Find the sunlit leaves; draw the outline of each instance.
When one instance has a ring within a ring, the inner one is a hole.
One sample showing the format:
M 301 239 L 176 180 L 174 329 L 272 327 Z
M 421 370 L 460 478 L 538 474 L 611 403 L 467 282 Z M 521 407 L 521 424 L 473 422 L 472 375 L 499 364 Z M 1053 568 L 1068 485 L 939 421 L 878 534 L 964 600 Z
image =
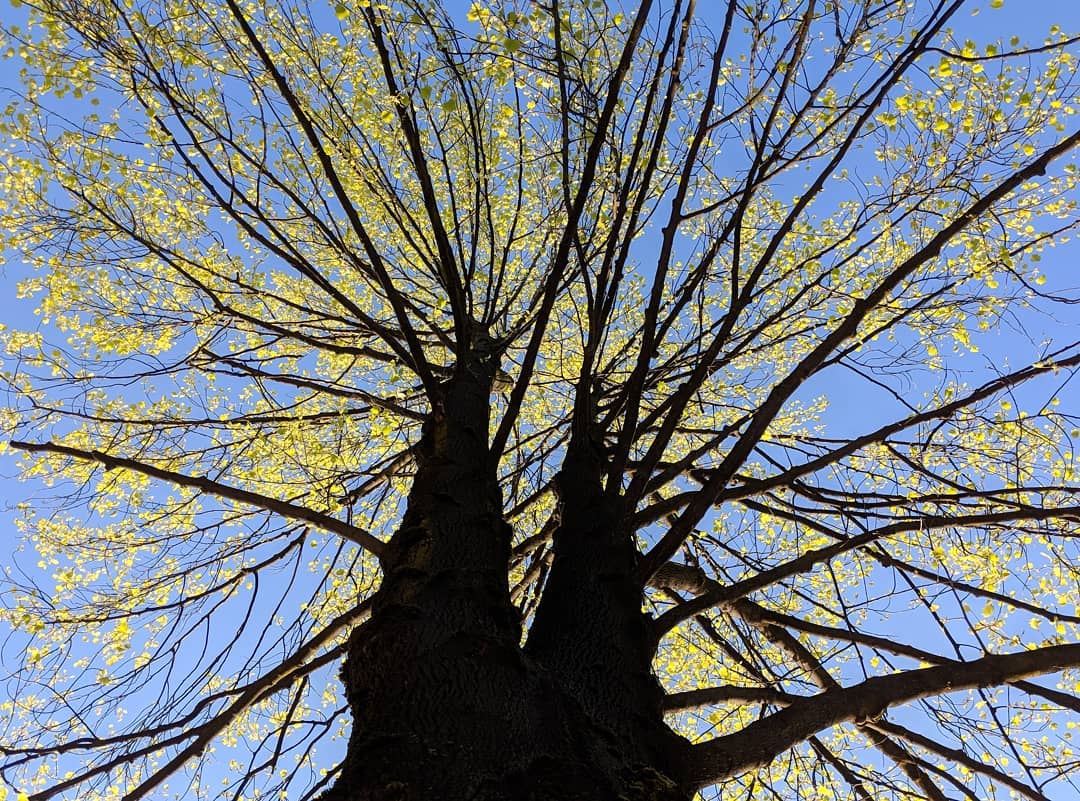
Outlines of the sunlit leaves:
M 527 619 L 542 589 L 553 493 L 584 364 L 590 413 L 605 448 L 628 442 L 623 489 L 648 469 L 638 503 L 640 548 L 652 547 L 757 418 L 769 420 L 676 557 L 722 583 L 744 582 L 851 537 L 882 530 L 881 540 L 782 577 L 749 593 L 778 631 L 732 605 L 679 624 L 661 644 L 655 667 L 671 691 L 719 684 L 771 691 L 679 714 L 681 730 L 699 739 L 737 730 L 796 696 L 942 659 L 1077 640 L 1075 516 L 1043 514 L 1076 505 L 1076 413 L 1065 400 L 1077 356 L 1036 329 L 1075 306 L 1074 283 L 1050 249 L 1068 244 L 1077 223 L 1077 170 L 1068 157 L 1027 178 L 979 215 L 971 206 L 1076 128 L 1077 66 L 1068 34 L 1056 27 L 1032 46 L 936 26 L 936 3 L 781 2 L 732 4 L 732 26 L 709 87 L 725 3 L 690 22 L 681 63 L 674 4 L 652 15 L 618 92 L 608 94 L 634 15 L 606 3 L 475 2 L 460 18 L 410 4 L 243 5 L 290 92 L 286 93 L 223 4 L 70 2 L 20 12 L 1 43 L 22 79 L 0 122 L 0 218 L 12 276 L 36 321 L 0 329 L 8 400 L 0 426 L 11 437 L 109 453 L 313 508 L 386 537 L 399 522 L 422 420 L 431 411 L 406 342 L 405 319 L 437 381 L 456 367 L 450 275 L 462 282 L 468 314 L 508 341 L 504 374 L 518 381 L 550 276 L 556 289 L 532 378 L 500 465 L 505 509 L 516 533 L 510 585 Z M 135 785 L 179 747 L 147 732 L 207 719 L 377 586 L 375 559 L 321 531 L 301 528 L 260 508 L 173 486 L 87 459 L 22 455 L 17 467 L 43 498 L 20 509 L 32 581 L 11 577 L 2 614 L 24 659 L 9 738 L 28 749 L 86 735 L 131 737 L 95 760 L 153 741 L 145 755 L 102 771 L 101 796 Z M 299 678 L 222 728 L 215 758 L 230 768 L 224 789 L 204 783 L 194 762 L 171 790 L 193 796 L 254 795 L 248 779 L 298 793 L 319 781 L 310 746 L 341 727 L 329 660 L 318 682 Z M 911 705 L 942 731 L 942 742 L 1003 769 L 1011 743 L 1048 774 L 1073 760 L 1058 706 L 1008 687 Z M 866 728 L 844 725 L 719 790 L 844 797 L 853 780 L 907 797 L 925 794 Z M 31 756 L 24 774 L 35 788 L 60 780 L 73 762 Z M 564 265 L 553 264 L 591 154 L 592 176 Z M 990 797 L 996 781 L 964 764 L 954 766 L 971 792 Z M 1031 362 L 1042 367 L 974 398 L 976 387 Z M 650 590 L 649 609 L 659 614 L 680 601 Z M 507 415 L 506 389 L 493 393 L 493 424 Z M 836 330 L 846 335 L 816 363 L 807 361 Z M 273 762 L 278 737 L 295 745 L 296 757 Z M 799 364 L 794 392 L 765 408 Z M 954 222 L 958 232 L 933 253 L 926 247 Z M 921 632 L 905 644 L 886 638 L 904 626 Z M 645 367 L 637 397 L 627 383 L 639 361 Z M 324 655 L 344 639 L 345 625 L 318 647 Z M 653 297 L 652 345 L 639 359 Z M 610 100 L 614 123 L 601 134 L 597 121 Z M 1028 328 L 1031 342 L 1000 332 Z

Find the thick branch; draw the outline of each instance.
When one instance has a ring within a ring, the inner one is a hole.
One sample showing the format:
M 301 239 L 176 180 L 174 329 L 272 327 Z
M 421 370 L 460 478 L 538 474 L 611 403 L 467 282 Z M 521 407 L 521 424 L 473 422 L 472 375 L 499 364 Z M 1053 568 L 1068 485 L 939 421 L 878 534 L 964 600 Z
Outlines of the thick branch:
M 1027 677 L 1055 672 L 1080 665 L 1080 644 L 1068 644 L 1000 655 L 991 655 L 972 661 L 909 671 L 873 678 L 851 687 L 830 690 L 796 703 L 737 732 L 694 746 L 687 762 L 687 781 L 697 787 L 702 787 L 738 773 L 768 764 L 776 756 L 818 732 L 841 723 L 871 721 L 879 717 L 890 707 L 934 695 L 1008 683 Z
M 10 447 L 32 453 L 53 453 L 102 464 L 106 470 L 118 468 L 124 469 L 181 486 L 193 488 L 210 495 L 254 506 L 290 519 L 305 522 L 324 530 L 342 536 L 378 557 L 383 551 L 385 544 L 365 530 L 323 513 L 295 504 L 217 482 L 204 476 L 191 476 L 123 457 L 117 457 L 95 450 L 91 451 L 53 443 L 33 443 L 10 441 Z
M 962 749 L 950 747 L 909 729 L 887 721 L 886 720 L 867 722 L 866 727 L 894 737 L 903 739 L 933 754 L 943 757 L 967 768 L 973 772 L 984 776 L 1034 801 L 1050 801 L 1045 795 L 998 769 L 973 758 Z

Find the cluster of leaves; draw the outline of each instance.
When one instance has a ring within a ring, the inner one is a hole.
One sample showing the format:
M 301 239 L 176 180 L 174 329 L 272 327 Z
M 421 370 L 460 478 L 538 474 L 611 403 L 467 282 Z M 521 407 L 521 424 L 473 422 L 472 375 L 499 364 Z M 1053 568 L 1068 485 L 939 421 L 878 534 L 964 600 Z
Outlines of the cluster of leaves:
M 344 722 L 332 670 L 379 577 L 373 554 L 399 520 L 427 402 L 470 324 L 506 343 L 507 392 L 493 396 L 496 450 L 515 547 L 510 583 L 527 619 L 543 591 L 553 507 L 551 482 L 577 415 L 588 414 L 614 456 L 609 480 L 633 503 L 646 576 L 673 560 L 693 576 L 654 583 L 645 600 L 662 637 L 655 667 L 671 694 L 672 724 L 699 741 L 738 731 L 800 699 L 914 668 L 1079 642 L 1075 411 L 1061 393 L 1080 361 L 1077 344 L 1045 339 L 1043 320 L 1068 315 L 1076 300 L 1049 249 L 1065 245 L 1077 223 L 1077 38 L 1051 26 L 1044 43 L 982 42 L 958 30 L 962 2 L 729 2 L 699 13 L 687 2 L 619 9 L 607 2 L 477 3 L 461 21 L 417 3 L 283 4 L 52 0 L 20 8 L 0 43 L 23 77 L 1 124 L 0 231 L 23 297 L 35 300 L 37 322 L 1 330 L 8 401 L 0 426 L 22 449 L 17 468 L 38 494 L 19 509 L 28 562 L 7 574 L 2 613 L 16 667 L 5 674 L 2 780 L 39 796 L 142 797 L 175 772 L 185 797 L 313 797 L 329 780 Z M 1052 665 L 1048 684 L 1025 681 L 910 701 L 899 717 L 846 718 L 771 761 L 727 778 L 719 793 L 992 798 L 1010 792 L 1038 801 L 1076 767 L 1077 676 Z

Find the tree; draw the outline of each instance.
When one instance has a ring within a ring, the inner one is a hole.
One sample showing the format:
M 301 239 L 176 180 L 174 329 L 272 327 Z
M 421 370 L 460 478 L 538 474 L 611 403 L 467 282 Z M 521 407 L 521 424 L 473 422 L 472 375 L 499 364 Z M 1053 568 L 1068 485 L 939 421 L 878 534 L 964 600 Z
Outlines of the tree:
M 31 264 L 19 292 L 37 298 L 38 325 L 4 331 L 8 458 L 37 489 L 19 521 L 39 563 L 8 572 L 3 600 L 10 658 L 0 776 L 19 797 L 420 799 L 688 799 L 693 796 L 1058 799 L 1073 784 L 1080 656 L 1074 413 L 1059 396 L 1080 363 L 1078 342 L 1058 341 L 1078 298 L 1047 254 L 1076 228 L 1077 38 L 1051 26 L 1043 44 L 981 41 L 962 0 L 729 0 L 701 10 L 692 2 L 477 2 L 467 13 L 410 2 L 276 5 L 128 0 L 40 0 L 3 33 L 23 76 L 4 121 L 4 245 Z

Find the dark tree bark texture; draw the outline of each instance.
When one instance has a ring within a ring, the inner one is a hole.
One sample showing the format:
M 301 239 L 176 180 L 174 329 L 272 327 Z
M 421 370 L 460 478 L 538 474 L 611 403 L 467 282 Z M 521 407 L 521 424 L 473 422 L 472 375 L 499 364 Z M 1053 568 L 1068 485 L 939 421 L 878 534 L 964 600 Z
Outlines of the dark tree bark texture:
M 630 535 L 619 526 L 619 509 L 601 488 L 602 457 L 588 442 L 574 442 L 559 479 L 560 523 L 554 538 L 555 559 L 527 641 L 522 645 L 522 621 L 510 598 L 507 576 L 512 531 L 501 515 L 501 496 L 488 446 L 489 392 L 497 361 L 481 354 L 464 358 L 452 378 L 443 384 L 443 402 L 425 426 L 406 515 L 382 558 L 385 579 L 372 604 L 372 618 L 353 633 L 342 675 L 355 724 L 339 779 L 322 801 L 574 801 L 685 801 L 693 792 L 680 781 L 675 759 L 679 740 L 662 721 L 662 692 L 650 669 L 652 645 L 633 578 L 634 552 Z

